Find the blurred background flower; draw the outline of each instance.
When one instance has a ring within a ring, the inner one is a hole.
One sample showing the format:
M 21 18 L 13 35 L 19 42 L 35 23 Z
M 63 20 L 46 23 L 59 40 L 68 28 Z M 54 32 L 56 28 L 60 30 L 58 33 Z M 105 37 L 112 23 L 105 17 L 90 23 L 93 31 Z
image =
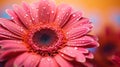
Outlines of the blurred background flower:
M 86 17 L 90 18 L 90 21 L 93 22 L 94 26 L 94 28 L 92 29 L 94 29 L 91 33 L 91 34 L 95 34 L 98 35 L 99 39 L 100 47 L 98 49 L 94 48 L 95 49 L 90 49 L 94 54 L 95 52 L 95 61 L 97 62 L 96 65 L 98 64 L 101 67 L 114 67 L 115 65 L 109 61 L 109 56 L 110 58 L 112 54 L 117 51 L 120 51 L 120 27 L 119 29 L 120 23 L 120 0 L 103 0 L 105 1 L 101 0 L 54 0 L 58 3 L 56 4 L 66 3 L 73 6 L 77 10 L 81 10 Z M 12 1 L 8 0 L 1 0 L 0 3 L 0 17 L 9 18 L 11 18 L 5 13 L 5 9 L 13 7 L 11 5 L 15 3 L 19 4 L 23 1 L 29 2 L 30 3 L 34 1 L 37 1 L 35 0 L 10 0 Z
M 117 27 L 116 29 L 116 25 L 115 27 L 114 25 L 109 23 L 110 24 L 105 24 L 107 25 L 103 27 L 102 30 L 100 30 L 99 34 L 98 32 L 99 42 L 101 46 L 97 49 L 96 48 L 95 55 L 95 60 L 99 66 L 100 67 L 116 67 L 115 64 L 113 64 L 110 60 L 112 55 L 117 52 L 120 51 L 120 31 Z

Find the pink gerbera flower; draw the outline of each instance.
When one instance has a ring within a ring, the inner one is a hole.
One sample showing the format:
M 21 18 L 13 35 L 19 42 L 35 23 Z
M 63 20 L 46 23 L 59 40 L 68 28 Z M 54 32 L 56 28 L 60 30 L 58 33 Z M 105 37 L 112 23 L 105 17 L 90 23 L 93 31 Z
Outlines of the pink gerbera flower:
M 40 0 L 40 2 L 34 3 L 30 5 L 26 4 L 28 3 L 24 3 L 23 2 L 22 7 L 17 5 L 13 5 L 13 10 L 9 9 L 6 10 L 7 13 L 11 16 L 11 20 L 0 18 L 0 60 L 1 62 L 6 61 L 5 67 L 60 67 L 75 67 L 73 62 L 72 61 L 85 65 L 87 65 L 88 61 L 87 63 L 86 59 L 91 59 L 93 58 L 93 54 L 88 51 L 87 48 L 95 47 L 98 46 L 97 40 L 98 39 L 90 35 L 88 35 L 88 32 L 90 32 L 92 27 L 92 25 L 87 18 L 82 17 L 81 11 L 73 12 L 73 9 L 69 6 L 64 4 L 57 6 L 56 6 L 54 2 L 47 0 Z

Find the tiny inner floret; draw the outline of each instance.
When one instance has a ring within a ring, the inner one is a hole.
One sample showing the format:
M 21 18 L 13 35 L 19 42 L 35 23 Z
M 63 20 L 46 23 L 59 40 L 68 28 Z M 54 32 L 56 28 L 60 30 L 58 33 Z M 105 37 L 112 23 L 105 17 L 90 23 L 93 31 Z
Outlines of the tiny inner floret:
M 38 25 L 31 26 L 30 31 L 28 33 L 27 38 L 25 38 L 25 39 L 27 43 L 28 45 L 29 43 L 30 50 L 31 48 L 34 52 L 35 51 L 40 54 L 45 55 L 47 53 L 48 54 L 52 54 L 57 53 L 58 50 L 64 46 L 67 40 L 62 29 L 57 26 L 53 24 L 36 24 Z

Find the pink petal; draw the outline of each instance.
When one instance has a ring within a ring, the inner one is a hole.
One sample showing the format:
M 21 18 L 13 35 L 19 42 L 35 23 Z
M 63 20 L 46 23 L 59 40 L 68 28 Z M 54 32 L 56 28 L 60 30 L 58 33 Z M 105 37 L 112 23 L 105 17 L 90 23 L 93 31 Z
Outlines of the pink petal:
M 64 26 L 64 30 L 68 31 L 72 29 L 70 28 L 74 28 L 79 27 L 85 25 L 83 26 L 88 26 L 88 28 L 92 28 L 93 26 L 90 22 L 88 18 L 85 18 L 83 17 L 78 20 L 73 22 L 70 22 L 68 21 L 69 24 L 66 24 L 65 28 Z M 79 14 L 78 13 L 78 15 L 79 15 Z
M 24 52 L 28 50 L 24 49 L 10 49 L 12 50 L 1 51 L 0 49 L 0 61 L 3 61 L 13 57 L 18 55 L 19 54 Z
M 1 50 L 6 51 L 6 50 L 17 49 L 27 49 L 25 45 L 23 44 L 26 44 L 21 41 L 13 40 L 1 40 L 0 42 Z
M 95 67 L 95 65 L 91 63 L 89 61 L 82 64 L 86 67 Z
M 24 2 L 22 2 L 23 9 L 28 13 L 31 18 L 30 13 L 30 5 L 28 3 Z
M 86 48 L 78 47 L 74 47 L 82 53 L 89 53 L 89 50 Z
M 89 33 L 91 29 L 90 29 L 87 27 L 83 27 L 85 26 L 81 27 L 73 28 L 71 30 L 67 32 L 66 37 L 69 39 L 75 39 L 84 35 L 88 33 L 88 31 Z
M 26 12 L 28 11 L 26 11 L 21 7 L 15 4 L 16 5 L 13 5 L 14 10 L 17 15 L 22 22 L 26 28 L 30 28 L 28 27 L 32 24 L 32 20 L 30 15 L 28 15 L 30 14 Z
M 76 52 L 77 51 L 70 47 L 64 47 L 64 48 L 60 50 L 60 52 L 71 57 L 75 58 L 76 56 L 75 52 L 76 54 Z
M 61 27 L 63 27 L 65 25 L 69 18 L 72 11 L 72 8 L 69 6 L 65 4 L 61 4 L 63 5 L 58 6 L 57 13 L 55 21 L 56 25 L 57 24 Z
M 89 36 L 84 36 L 76 39 L 70 40 L 69 41 L 69 42 L 73 42 L 76 43 L 74 42 L 82 44 L 89 43 L 96 40 L 93 40 L 95 39 Z
M 17 39 L 21 39 L 21 37 L 15 35 L 7 30 L 2 28 L 1 26 L 0 29 L 0 37 L 3 38 L 7 38 L 12 39 L 16 38 Z
M 30 54 L 26 52 L 27 53 L 24 53 L 20 55 L 17 57 L 16 58 L 14 62 L 14 67 L 22 67 L 24 62 L 27 58 L 29 55 L 30 57 Z
M 49 57 L 44 57 L 42 58 L 38 67 L 59 67 L 57 63 L 54 58 L 47 56 Z
M 31 12 L 30 11 L 31 7 L 28 3 L 24 2 L 22 4 L 23 8 L 26 12 L 28 15 L 31 20 L 32 19 L 33 23 L 34 23 L 34 18 L 33 20 L 32 17 Z M 37 7 L 36 5 L 35 7 Z
M 93 47 L 98 47 L 99 45 L 100 44 L 96 41 L 94 41 L 87 43 L 83 44 L 75 42 L 67 42 L 67 45 L 69 46 L 80 47 L 78 46 L 90 48 Z
M 39 7 L 38 3 L 35 3 L 31 5 L 30 12 L 33 22 L 34 23 L 39 23 L 39 16 L 38 11 L 39 11 L 38 7 Z
M 61 48 L 60 52 L 67 55 L 75 58 L 77 60 L 75 61 L 81 62 L 85 62 L 86 60 L 84 56 L 80 51 L 75 48 L 71 47 L 66 47 L 62 49 Z
M 81 20 L 82 15 L 81 11 L 77 11 L 79 12 L 72 13 L 70 16 L 69 20 L 63 28 L 64 29 L 66 30 L 67 29 L 70 27 L 71 29 L 71 25 L 72 26 L 78 22 L 79 22 L 80 18 Z
M 69 61 L 75 60 L 74 59 L 74 58 L 64 54 L 60 53 L 60 56 Z
M 76 53 L 76 61 L 81 62 L 85 62 L 86 60 L 85 56 L 81 53 Z
M 94 40 L 97 40 L 93 37 L 89 36 L 85 36 L 75 39 L 70 39 L 67 43 L 68 46 L 84 46 L 89 45 L 94 46 L 98 46 L 98 44 L 97 43 L 95 44 L 92 43 L 97 41 Z
M 95 47 L 99 47 L 99 43 L 97 41 L 93 41 L 93 42 L 87 44 L 85 47 L 91 48 Z
M 24 66 L 27 67 L 37 67 L 37 66 L 40 61 L 41 57 L 38 55 L 32 55 L 32 54 L 29 56 L 28 57 L 24 62 Z
M 22 22 L 19 20 L 19 18 L 14 11 L 10 9 L 6 9 L 6 13 L 10 16 L 11 16 L 11 18 L 14 22 L 15 23 L 20 26 L 23 26 Z
M 85 57 L 89 59 L 93 59 L 94 57 L 94 55 L 90 52 L 86 54 L 85 53 Z
M 61 67 L 73 67 L 73 65 L 68 62 L 59 55 L 57 55 L 56 54 L 55 59 L 59 65 Z
M 54 7 L 56 7 L 54 3 L 54 2 L 47 0 L 40 0 L 39 7 L 39 21 L 42 22 L 52 22 L 54 19 L 55 13 L 56 11 L 55 10 L 56 8 Z
M 13 67 L 13 65 L 15 58 L 11 58 L 13 59 L 8 60 L 5 65 L 5 67 Z
M 0 51 L 0 61 L 6 60 L 7 59 L 22 52 L 24 52 L 28 50 L 26 47 L 26 46 L 23 45 L 23 42 L 14 40 L 1 40 L 0 43 L 0 48 L 1 46 Z
M 6 19 L 0 18 L 0 25 L 1 25 L 13 33 L 17 35 L 22 36 L 26 34 L 26 32 L 24 28 L 17 25 L 11 21 Z

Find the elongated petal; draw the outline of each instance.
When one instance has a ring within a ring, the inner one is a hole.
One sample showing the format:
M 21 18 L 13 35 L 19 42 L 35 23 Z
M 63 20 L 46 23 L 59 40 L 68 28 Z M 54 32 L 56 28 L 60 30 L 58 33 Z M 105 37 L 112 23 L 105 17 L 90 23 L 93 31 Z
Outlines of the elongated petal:
M 32 15 L 31 15 L 31 12 L 30 12 L 31 6 L 28 3 L 25 2 L 22 2 L 22 6 L 24 10 L 26 11 L 26 15 L 25 16 L 28 16 L 28 21 L 30 20 L 30 22 L 31 22 L 31 20 L 32 20 L 32 23 L 34 23 L 34 19 L 32 19 Z M 36 5 L 35 7 L 37 7 Z M 31 23 L 30 24 L 31 24 Z
M 68 46 L 85 46 L 89 45 L 94 46 L 99 46 L 99 45 L 96 41 L 97 39 L 93 37 L 89 36 L 85 36 L 75 39 L 70 40 L 72 39 L 70 39 L 67 43 Z
M 74 47 L 82 53 L 89 53 L 89 50 L 85 48 L 79 47 Z
M 67 45 L 69 46 L 80 47 L 80 46 L 83 47 L 88 47 L 89 48 L 94 47 L 98 47 L 99 45 L 100 44 L 96 41 L 92 41 L 92 42 L 81 44 L 82 43 L 72 42 L 68 42 Z
M 74 58 L 76 57 L 76 53 L 75 55 L 76 51 L 74 49 L 67 47 L 66 47 L 62 49 L 61 48 L 60 52 L 66 55 L 70 56 Z M 71 51 L 71 49 L 72 49 L 72 50 Z M 73 50 L 74 50 L 74 51 L 73 52 Z
M 84 27 L 88 27 L 86 28 L 92 29 L 93 27 L 93 25 L 89 23 L 87 24 L 82 24 L 76 23 L 76 26 L 75 24 L 70 26 L 71 27 L 69 27 L 64 31 L 68 32 L 72 29 L 75 28 Z
M 24 28 L 17 25 L 11 21 L 6 19 L 0 18 L 0 25 L 1 25 L 6 28 L 13 33 L 17 35 L 22 36 L 26 34 L 26 32 Z
M 79 12 L 72 13 L 70 16 L 69 20 L 68 21 L 63 28 L 64 29 L 66 30 L 67 29 L 70 27 L 71 29 L 71 26 L 77 23 L 77 21 L 78 23 L 81 18 L 82 18 L 82 14 L 81 11 L 77 11 Z
M 41 59 L 41 56 L 36 54 L 29 53 L 29 56 L 26 59 L 20 60 L 24 62 L 22 64 L 20 64 L 20 66 L 24 66 L 24 67 L 37 67 L 38 63 L 40 62 Z M 24 61 L 23 60 L 24 60 Z
M 76 53 L 76 61 L 81 62 L 85 62 L 86 60 L 85 56 L 81 53 Z
M 15 35 L 7 30 L 1 27 L 0 28 L 0 38 L 4 39 L 3 38 L 13 39 L 18 38 L 16 39 L 21 39 L 21 37 L 20 37 L 16 35 Z
M 77 27 L 79 28 L 74 28 L 67 32 L 66 37 L 69 39 L 75 39 L 82 36 L 88 34 L 86 33 L 90 32 L 90 29 L 87 27 Z
M 15 58 L 13 58 L 11 59 L 6 62 L 4 67 L 13 67 L 13 65 Z
M 82 64 L 86 67 L 95 67 L 95 65 L 88 61 L 86 61 L 86 62 Z
M 85 53 L 85 57 L 89 59 L 93 59 L 94 57 L 92 53 L 90 52 L 86 54 Z
M 94 42 L 88 43 L 87 44 L 85 47 L 91 48 L 95 47 L 99 47 L 99 43 L 96 41 L 92 41 Z
M 23 9 L 27 12 L 27 13 L 31 18 L 30 13 L 30 5 L 28 3 L 24 2 L 22 2 Z
M 89 36 L 84 36 L 76 39 L 70 40 L 69 41 L 69 42 L 73 42 L 76 43 L 74 42 L 82 44 L 89 43 L 96 40 L 93 40 L 95 39 Z
M 61 48 L 60 52 L 67 55 L 75 58 L 77 62 L 78 61 L 81 62 L 85 62 L 86 60 L 83 54 L 75 48 L 71 47 L 66 47 L 62 49 Z
M 43 57 L 40 62 L 39 66 L 37 67 L 59 67 L 57 63 L 54 58 L 50 57 Z
M 61 27 L 63 27 L 65 25 L 69 18 L 71 13 L 72 9 L 70 6 L 63 4 L 59 6 L 58 5 L 57 13 L 55 21 L 56 25 L 57 24 Z
M 4 61 L 10 58 L 17 56 L 17 55 L 26 51 L 28 50 L 24 49 L 12 49 L 10 50 L 2 51 L 0 50 L 1 51 L 0 54 L 0 61 Z
M 56 7 L 53 1 L 47 0 L 40 0 L 39 7 L 39 14 L 38 12 L 39 16 L 39 21 L 42 22 L 49 22 L 53 21 L 55 14 L 55 8 L 56 10 L 55 6 Z
M 68 25 L 67 23 L 66 26 L 64 28 L 65 31 L 68 31 L 72 29 L 70 28 L 74 28 L 79 27 L 85 25 L 90 27 L 88 28 L 92 28 L 93 26 L 90 22 L 88 18 L 81 17 L 80 19 L 76 19 L 78 20 L 73 22 L 68 21 Z M 89 25 L 90 24 L 92 25 Z
M 1 50 L 6 51 L 4 50 L 17 49 L 27 49 L 27 48 L 23 42 L 22 41 L 12 40 L 1 40 L 0 42 Z
M 39 4 L 38 3 L 34 3 L 31 5 L 30 12 L 31 16 L 33 21 L 33 23 L 40 23 L 39 20 L 39 13 L 38 15 L 39 8 Z
M 30 28 L 28 27 L 32 24 L 32 20 L 30 16 L 27 12 L 28 11 L 26 11 L 21 7 L 15 4 L 16 5 L 13 5 L 14 10 L 17 15 L 22 22 L 26 28 Z
M 11 16 L 11 18 L 14 22 L 15 23 L 20 26 L 24 26 L 23 25 L 19 18 L 14 11 L 10 9 L 6 9 L 6 13 L 10 16 Z
M 16 58 L 13 64 L 14 66 L 15 67 L 20 67 L 25 66 L 23 64 L 25 60 L 26 60 L 29 55 L 30 57 L 30 54 L 26 52 L 27 53 L 24 53 L 17 57 Z
M 0 48 L 1 46 L 0 51 L 0 61 L 6 60 L 7 59 L 13 56 L 15 56 L 20 53 L 24 52 L 28 50 L 26 47 L 26 46 L 23 45 L 23 42 L 12 40 L 1 40 L 0 43 Z
M 74 58 L 69 56 L 62 53 L 60 53 L 60 56 L 69 61 L 75 60 L 74 59 Z
M 55 59 L 59 65 L 61 67 L 75 67 L 67 61 L 68 60 L 63 59 L 60 55 L 56 55 L 55 58 Z

